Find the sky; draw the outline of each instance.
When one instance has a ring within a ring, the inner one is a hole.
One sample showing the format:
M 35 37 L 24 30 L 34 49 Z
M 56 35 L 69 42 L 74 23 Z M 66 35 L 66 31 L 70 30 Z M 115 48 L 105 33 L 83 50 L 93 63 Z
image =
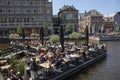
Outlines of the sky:
M 120 0 L 52 0 L 53 2 L 53 14 L 56 15 L 58 14 L 56 13 L 58 13 L 60 8 L 61 8 L 65 5 L 72 5 L 77 9 L 79 10 L 79 13 L 84 13 L 85 11 L 89 11 L 93 9 L 95 9 L 100 12 L 100 13 L 104 15 L 109 14 L 111 13 L 120 11 Z

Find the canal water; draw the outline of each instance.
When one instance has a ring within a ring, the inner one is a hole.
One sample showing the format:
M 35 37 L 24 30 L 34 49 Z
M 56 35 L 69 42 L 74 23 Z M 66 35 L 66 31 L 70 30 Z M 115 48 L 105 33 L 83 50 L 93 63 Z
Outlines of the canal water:
M 73 75 L 66 79 L 64 80 L 120 80 L 120 41 L 110 41 L 106 42 L 103 42 L 107 44 L 107 49 L 108 53 L 107 51 L 108 55 L 107 58 L 103 60 L 102 61 L 95 64 L 94 64 L 88 68 L 81 71 Z
M 108 41 L 103 43 L 106 43 L 107 47 L 108 55 L 106 59 L 102 60 L 99 62 L 95 64 L 94 64 L 91 66 L 73 75 L 66 79 L 64 80 L 120 80 L 120 41 Z M 8 46 L 8 44 L 0 44 L 0 50 L 3 49 L 7 48 Z

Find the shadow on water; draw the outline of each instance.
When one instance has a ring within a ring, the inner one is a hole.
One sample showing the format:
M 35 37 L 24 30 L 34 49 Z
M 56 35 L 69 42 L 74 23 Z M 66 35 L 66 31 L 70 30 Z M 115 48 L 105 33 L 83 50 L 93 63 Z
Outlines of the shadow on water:
M 88 74 L 89 75 L 90 73 L 92 76 L 95 72 L 99 71 L 100 67 L 101 69 L 103 64 L 104 65 L 106 63 L 106 59 L 103 59 L 103 60 L 91 65 L 84 69 L 80 71 L 79 71 L 70 77 L 63 80 L 86 80 L 85 78 L 89 78 Z M 90 79 L 87 79 L 88 80 Z

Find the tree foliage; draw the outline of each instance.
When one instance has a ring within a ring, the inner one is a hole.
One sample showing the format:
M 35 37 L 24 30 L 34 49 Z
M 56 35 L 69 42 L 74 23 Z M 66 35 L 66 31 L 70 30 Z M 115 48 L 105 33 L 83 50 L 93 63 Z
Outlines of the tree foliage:
M 48 25 L 49 26 L 47 22 L 43 22 L 43 25 L 42 25 L 44 29 L 44 33 L 47 34 L 48 29 Z
M 19 62 L 19 70 L 22 75 L 24 74 L 25 70 L 25 60 L 24 59 L 20 59 Z
M 39 37 L 39 34 L 35 33 L 32 33 L 31 36 L 32 37 L 37 38 L 35 37 Z
M 19 23 L 17 29 L 17 34 L 20 34 L 21 33 L 23 28 L 23 24 L 21 23 Z
M 50 42 L 54 43 L 58 42 L 60 38 L 59 35 L 51 35 L 50 38 Z
M 68 34 L 72 32 L 73 28 L 73 27 L 72 23 L 68 23 L 66 27 L 66 30 L 65 30 Z
M 19 37 L 19 34 L 13 34 L 13 33 L 9 35 L 9 39 L 19 39 L 20 35 Z
M 74 32 L 68 36 L 70 37 L 68 38 L 74 39 L 78 39 L 82 37 L 82 35 L 80 33 Z

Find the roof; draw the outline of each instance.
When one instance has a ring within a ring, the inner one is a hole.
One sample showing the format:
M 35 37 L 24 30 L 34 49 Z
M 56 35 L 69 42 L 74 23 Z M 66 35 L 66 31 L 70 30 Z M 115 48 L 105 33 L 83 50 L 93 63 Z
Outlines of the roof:
M 72 5 L 73 6 L 65 5 L 59 10 L 61 11 L 66 10 L 70 8 L 74 10 L 75 10 L 79 11 Z
M 106 17 L 113 17 L 118 13 L 115 12 L 110 14 L 104 15 Z
M 89 11 L 85 14 L 86 16 L 93 15 L 103 15 L 101 13 L 94 9 Z

